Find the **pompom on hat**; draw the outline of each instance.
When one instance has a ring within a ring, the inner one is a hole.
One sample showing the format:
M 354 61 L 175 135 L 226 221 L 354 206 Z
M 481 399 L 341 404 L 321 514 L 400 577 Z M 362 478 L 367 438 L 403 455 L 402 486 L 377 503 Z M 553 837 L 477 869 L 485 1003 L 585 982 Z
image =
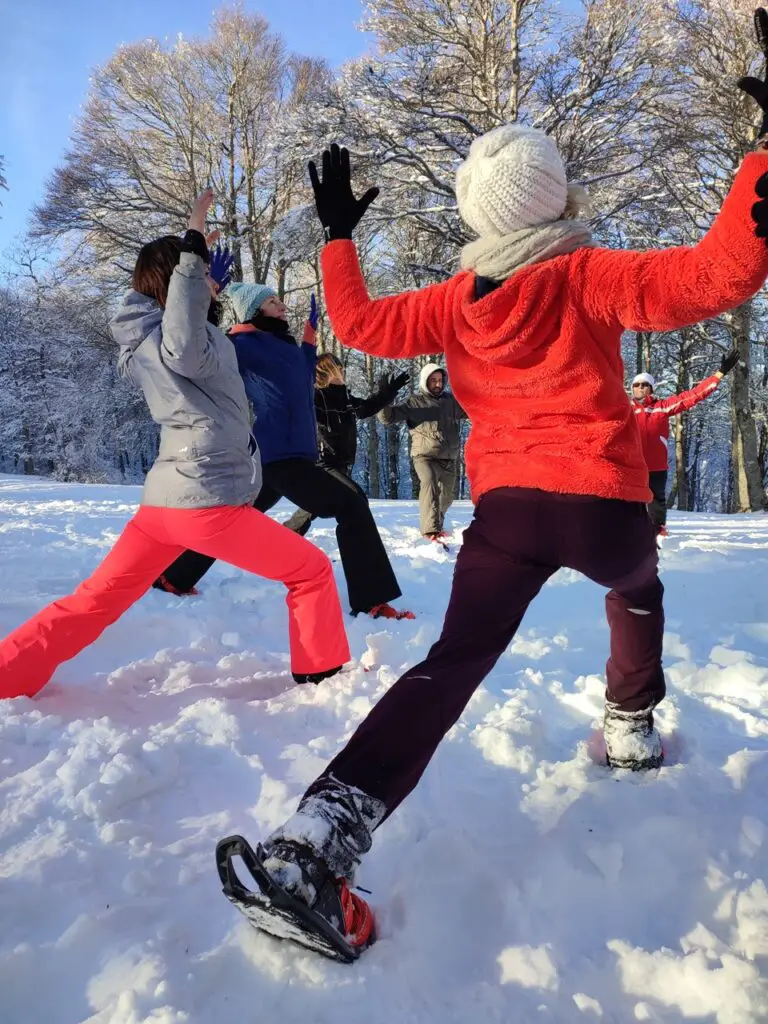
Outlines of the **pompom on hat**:
M 518 124 L 508 124 L 492 130 L 474 141 L 465 160 L 457 170 L 456 193 L 460 213 L 465 222 L 480 236 L 507 235 L 519 230 L 547 224 L 562 219 L 568 203 L 568 188 L 565 167 L 553 138 L 542 131 Z

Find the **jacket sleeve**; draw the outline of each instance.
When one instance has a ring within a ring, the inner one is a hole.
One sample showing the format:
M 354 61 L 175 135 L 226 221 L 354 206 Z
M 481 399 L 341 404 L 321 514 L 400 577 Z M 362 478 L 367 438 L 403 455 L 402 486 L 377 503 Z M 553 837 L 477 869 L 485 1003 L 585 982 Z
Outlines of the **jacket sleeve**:
M 663 412 L 668 416 L 672 416 L 690 409 L 711 395 L 719 386 L 720 378 L 714 375 L 697 384 L 694 388 L 676 395 L 657 401 L 653 407 L 653 412 Z
M 468 415 L 456 398 L 452 395 L 454 406 L 454 415 L 457 420 L 468 419 Z
M 768 275 L 768 245 L 755 235 L 751 209 L 757 199 L 755 188 L 759 177 L 768 171 L 768 153 L 760 152 L 746 155 L 720 212 L 704 238 L 694 247 L 683 246 L 642 252 L 582 249 L 581 287 L 585 309 L 594 320 L 631 330 L 666 331 L 692 324 L 718 315 L 743 303 L 758 291 Z
M 207 318 L 211 297 L 205 278 L 205 266 L 201 257 L 191 252 L 182 252 L 180 260 L 171 277 L 162 324 L 161 359 L 168 368 L 179 374 L 193 380 L 209 377 L 219 371 L 219 362 L 215 347 L 208 333 Z
M 384 388 L 365 399 L 350 395 L 350 406 L 354 411 L 357 419 L 361 420 L 369 418 L 375 415 L 388 406 L 394 396 L 393 395 L 391 389 Z
M 388 425 L 394 423 L 406 421 L 411 428 L 427 422 L 433 422 L 439 420 L 440 410 L 439 406 L 411 406 L 408 402 L 399 404 L 386 406 L 379 414 L 378 418 L 383 423 Z
M 315 383 L 316 368 L 318 357 L 316 346 L 314 342 L 304 340 L 300 347 L 304 357 L 305 364 L 307 375 L 311 380 L 313 387 Z
M 327 244 L 322 251 L 322 270 L 326 307 L 335 335 L 344 345 L 382 358 L 405 359 L 423 355 L 436 355 L 444 350 L 444 330 L 451 324 L 450 304 L 454 283 L 449 281 L 390 297 L 371 299 L 361 272 L 355 244 L 348 240 L 336 240 Z

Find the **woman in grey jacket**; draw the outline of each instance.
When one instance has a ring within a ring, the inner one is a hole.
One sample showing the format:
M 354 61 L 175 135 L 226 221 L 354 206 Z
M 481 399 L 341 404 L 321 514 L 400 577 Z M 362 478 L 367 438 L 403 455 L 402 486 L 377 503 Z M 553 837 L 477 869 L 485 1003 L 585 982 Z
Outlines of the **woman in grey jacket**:
M 184 549 L 191 548 L 286 585 L 292 670 L 298 682 L 317 681 L 334 673 L 350 657 L 339 599 L 329 559 L 318 548 L 251 507 L 260 487 L 260 457 L 251 436 L 248 404 L 231 342 L 207 318 L 216 287 L 207 272 L 208 253 L 204 232 L 205 215 L 214 198 L 209 190 L 196 201 L 184 240 L 169 235 L 142 247 L 133 275 L 133 284 L 111 326 L 120 348 L 119 371 L 142 388 L 152 417 L 161 427 L 159 454 L 146 479 L 141 505 L 106 558 L 72 594 L 49 605 L 0 643 L 0 697 L 32 696 L 46 684 L 59 664 L 75 656 L 147 591 L 157 577 Z

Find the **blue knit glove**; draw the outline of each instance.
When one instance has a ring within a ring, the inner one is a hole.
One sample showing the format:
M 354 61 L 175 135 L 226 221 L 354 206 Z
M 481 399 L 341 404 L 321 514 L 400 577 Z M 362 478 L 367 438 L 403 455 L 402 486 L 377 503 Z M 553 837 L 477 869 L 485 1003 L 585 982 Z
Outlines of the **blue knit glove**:
M 231 274 L 230 272 L 235 261 L 235 256 L 231 254 L 228 247 L 223 250 L 218 245 L 211 255 L 209 271 L 210 276 L 216 282 L 219 294 L 225 290 L 231 281 Z
M 319 313 L 315 294 L 311 292 L 310 303 L 310 311 L 308 319 L 310 326 L 315 330 L 317 329 L 319 317 Z

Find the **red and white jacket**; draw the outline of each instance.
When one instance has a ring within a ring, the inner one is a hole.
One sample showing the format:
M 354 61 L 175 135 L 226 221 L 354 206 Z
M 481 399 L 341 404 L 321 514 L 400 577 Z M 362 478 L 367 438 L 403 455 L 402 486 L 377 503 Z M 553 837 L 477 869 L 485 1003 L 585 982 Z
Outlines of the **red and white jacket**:
M 659 399 L 651 394 L 642 400 L 632 399 L 636 422 L 640 431 L 643 453 L 649 472 L 664 471 L 668 470 L 668 458 L 669 418 L 692 408 L 713 393 L 720 383 L 720 376 L 714 375 L 699 383 L 692 389 L 664 399 Z

